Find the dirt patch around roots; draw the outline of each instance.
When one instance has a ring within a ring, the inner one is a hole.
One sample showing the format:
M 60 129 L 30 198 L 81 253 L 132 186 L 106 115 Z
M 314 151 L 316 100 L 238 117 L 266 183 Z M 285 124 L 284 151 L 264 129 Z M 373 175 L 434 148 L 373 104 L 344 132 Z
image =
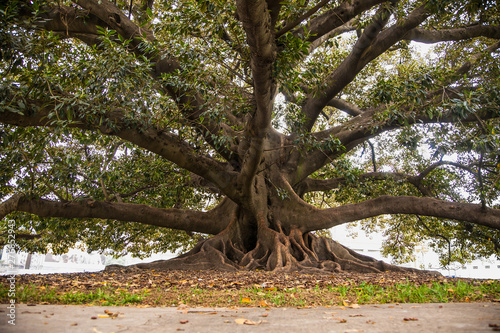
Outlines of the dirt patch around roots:
M 258 306 L 265 307 L 294 306 L 301 307 L 383 303 L 464 302 L 479 302 L 500 301 L 500 281 L 452 278 L 413 272 L 358 273 L 312 274 L 257 271 L 225 272 L 204 270 L 196 271 L 173 270 L 169 271 L 123 269 L 90 273 L 78 273 L 16 276 L 16 292 L 18 303 L 37 304 L 83 304 L 106 305 L 161 306 L 220 306 L 224 307 L 239 306 Z M 4 288 L 0 294 L 0 303 L 8 302 L 7 292 Z M 1 276 L 0 281 L 4 286 L 8 285 L 7 276 Z M 123 297 L 112 298 L 115 294 Z

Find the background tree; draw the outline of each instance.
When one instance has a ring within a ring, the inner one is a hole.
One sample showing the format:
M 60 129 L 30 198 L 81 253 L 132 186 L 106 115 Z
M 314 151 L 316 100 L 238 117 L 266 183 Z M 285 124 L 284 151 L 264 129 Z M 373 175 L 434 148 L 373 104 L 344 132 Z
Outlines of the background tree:
M 433 239 L 433 245 L 444 253 L 443 260 L 466 260 L 476 255 L 499 254 L 500 232 L 499 78 L 500 16 L 497 1 L 379 1 L 174 0 L 157 2 L 90 0 L 60 1 L 8 1 L 1 5 L 0 60 L 1 199 L 0 212 L 4 234 L 8 217 L 16 220 L 18 245 L 27 250 L 61 252 L 80 242 L 90 251 L 108 248 L 116 253 L 129 252 L 139 255 L 191 246 L 204 234 L 215 235 L 199 242 L 191 251 L 171 261 L 155 263 L 148 267 L 292 270 L 339 270 L 378 271 L 397 268 L 358 254 L 329 239 L 315 236 L 313 232 L 364 219 L 366 230 L 383 227 L 387 234 L 386 251 L 405 259 L 416 240 Z M 418 53 L 414 42 L 438 44 L 427 58 Z

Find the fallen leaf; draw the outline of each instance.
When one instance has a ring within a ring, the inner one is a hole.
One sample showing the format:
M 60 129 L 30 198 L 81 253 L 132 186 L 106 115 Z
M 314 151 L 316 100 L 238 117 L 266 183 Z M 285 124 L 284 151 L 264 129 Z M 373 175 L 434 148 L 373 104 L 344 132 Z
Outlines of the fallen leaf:
M 349 306 L 349 308 L 358 309 L 361 307 L 357 304 L 353 304 Z
M 180 304 L 177 309 L 178 310 L 182 310 L 187 309 L 190 307 L 184 304 Z
M 418 319 L 417 318 L 409 317 L 407 318 L 402 319 L 405 321 L 418 321 Z
M 241 299 L 241 303 L 246 304 L 251 304 L 252 302 L 250 298 L 246 297 Z
M 345 323 L 348 321 L 345 319 L 340 319 L 339 323 Z
M 110 318 L 110 316 L 108 315 L 98 315 L 98 318 Z
M 265 301 L 260 301 L 258 304 L 259 307 L 269 307 L 269 303 L 268 305 L 267 301 L 263 300 Z
M 235 319 L 235 321 L 237 324 L 244 325 L 258 325 L 262 322 L 254 322 L 250 320 L 243 318 L 239 318 Z
M 181 320 L 180 322 L 181 324 L 185 324 L 188 323 L 188 320 Z
M 265 313 L 260 316 L 262 317 L 268 317 L 269 314 L 267 313 Z

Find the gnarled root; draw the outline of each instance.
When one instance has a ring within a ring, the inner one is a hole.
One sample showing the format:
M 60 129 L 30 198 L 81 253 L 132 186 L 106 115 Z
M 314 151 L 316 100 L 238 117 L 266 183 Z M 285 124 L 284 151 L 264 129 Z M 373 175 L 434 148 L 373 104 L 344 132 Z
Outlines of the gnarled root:
M 415 269 L 394 266 L 367 256 L 361 255 L 328 238 L 321 237 L 319 238 L 309 233 L 303 234 L 299 229 L 294 229 L 287 235 L 281 231 L 277 231 L 267 228 L 259 230 L 258 240 L 254 249 L 246 253 L 241 249 L 234 245 L 227 233 L 222 233 L 211 238 L 200 242 L 195 248 L 185 254 L 170 260 L 135 265 L 134 267 L 142 269 L 156 269 L 201 270 L 206 269 L 228 271 L 261 269 L 269 271 L 283 271 L 287 272 L 296 271 L 324 273 L 330 272 L 353 271 L 362 273 L 392 271 L 414 271 Z

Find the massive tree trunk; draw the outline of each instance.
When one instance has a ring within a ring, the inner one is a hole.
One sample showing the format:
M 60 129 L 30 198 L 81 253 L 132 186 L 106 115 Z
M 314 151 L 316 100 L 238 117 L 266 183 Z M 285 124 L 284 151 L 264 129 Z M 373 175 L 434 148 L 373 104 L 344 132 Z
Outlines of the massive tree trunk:
M 402 271 L 407 269 L 385 263 L 356 253 L 329 238 L 315 236 L 311 231 L 306 231 L 308 223 L 303 220 L 307 214 L 298 214 L 297 210 L 292 207 L 294 199 L 279 197 L 274 186 L 264 183 L 258 188 L 259 195 L 268 203 L 256 206 L 253 212 L 239 207 L 228 199 L 221 205 L 228 206 L 223 209 L 229 213 L 227 217 L 227 227 L 219 233 L 210 238 L 201 240 L 192 250 L 176 258 L 169 260 L 137 265 L 134 267 L 150 269 L 173 269 L 192 270 L 205 269 L 228 270 L 254 270 L 258 269 L 272 271 L 340 272 L 344 270 L 362 272 L 381 272 L 391 270 Z
M 391 265 L 357 253 L 326 237 L 317 237 L 313 232 L 324 216 L 319 215 L 321 211 L 303 201 L 295 192 L 278 166 L 273 163 L 267 165 L 265 156 L 260 166 L 261 172 L 257 173 L 247 194 L 247 201 L 243 204 L 237 204 L 227 198 L 214 210 L 224 213 L 214 215 L 209 223 L 226 227 L 211 238 L 201 240 L 191 251 L 171 260 L 135 265 L 139 268 L 196 270 L 201 269 L 232 270 L 254 270 L 258 269 L 272 271 L 338 272 L 343 270 L 362 272 L 404 271 L 409 269 Z M 329 222 L 330 226 L 354 220 L 357 215 L 351 211 L 347 211 L 341 215 L 336 223 Z M 267 160 L 273 160 L 272 155 L 279 154 L 279 149 L 268 149 Z

